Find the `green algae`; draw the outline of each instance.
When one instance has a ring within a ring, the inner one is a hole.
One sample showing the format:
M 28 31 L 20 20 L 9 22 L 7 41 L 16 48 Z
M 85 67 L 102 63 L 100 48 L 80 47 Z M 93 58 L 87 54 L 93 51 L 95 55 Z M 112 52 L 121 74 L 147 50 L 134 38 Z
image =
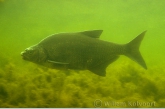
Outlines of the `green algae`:
M 137 65 L 128 64 L 124 69 L 122 64 L 118 64 L 118 65 L 112 68 L 108 68 L 108 72 L 107 77 L 100 77 L 88 71 L 84 72 L 84 71 L 79 72 L 69 71 L 72 72 L 70 75 L 66 75 L 65 72 L 60 71 L 51 69 L 38 68 L 32 64 L 29 66 L 34 70 L 28 69 L 24 69 L 25 74 L 19 74 L 18 70 L 10 62 L 5 66 L 8 68 L 3 69 L 0 73 L 1 76 L 0 93 L 1 102 L 0 103 L 1 107 L 94 107 L 93 102 L 98 99 L 105 101 L 125 102 L 130 101 L 156 102 L 156 106 L 146 106 L 149 107 L 164 107 L 164 96 L 165 98 L 163 83 L 165 83 L 165 79 L 161 76 L 157 74 L 165 73 L 165 72 L 159 72 L 156 70 L 162 68 L 158 68 L 150 69 L 146 71 L 142 69 L 136 69 Z M 110 106 L 102 106 L 105 107 L 122 107 L 120 106 L 108 105 Z M 143 106 L 122 106 L 125 107 L 145 107 Z M 148 74 L 152 73 L 151 72 L 156 72 L 158 73 L 151 75 Z M 116 68 L 118 70 L 116 73 Z M 159 78 L 159 80 L 156 79 Z

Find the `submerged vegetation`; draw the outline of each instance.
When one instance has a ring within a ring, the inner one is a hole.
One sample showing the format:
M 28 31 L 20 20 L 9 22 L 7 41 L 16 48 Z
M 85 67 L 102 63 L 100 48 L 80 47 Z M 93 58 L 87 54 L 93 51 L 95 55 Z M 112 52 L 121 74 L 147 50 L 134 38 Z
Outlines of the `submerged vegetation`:
M 49 69 L 29 63 L 24 69 L 19 69 L 16 64 L 10 62 L 6 63 L 4 67 L 0 69 L 0 106 L 3 107 L 95 107 L 94 102 L 95 100 L 99 99 L 103 101 L 118 102 L 155 102 L 155 105 L 139 106 L 141 105 L 117 105 L 111 104 L 107 105 L 102 105 L 102 107 L 165 107 L 165 95 L 164 91 L 165 89 L 164 85 L 165 81 L 164 77 L 162 76 L 165 72 L 165 70 L 161 67 L 157 67 L 146 70 L 142 69 L 133 62 L 124 61 L 120 64 L 116 62 L 107 68 L 107 72 L 108 72 L 106 77 L 101 77 L 94 74 L 88 71 L 75 71 L 71 70 L 67 71 L 62 71 L 51 69 Z

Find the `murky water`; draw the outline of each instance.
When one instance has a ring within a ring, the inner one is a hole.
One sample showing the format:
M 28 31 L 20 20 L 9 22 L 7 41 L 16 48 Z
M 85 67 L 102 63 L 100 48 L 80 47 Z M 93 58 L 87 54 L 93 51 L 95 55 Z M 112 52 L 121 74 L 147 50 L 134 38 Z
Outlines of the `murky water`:
M 164 85 L 165 81 L 165 68 L 164 70 L 165 60 L 164 39 L 165 17 L 164 10 L 165 0 L 82 0 L 5 0 L 0 0 L 0 70 L 0 107 L 165 107 L 165 95 L 164 91 L 165 89 Z M 92 30 L 95 29 L 100 29 L 104 30 L 100 38 L 102 40 L 123 44 L 128 42 L 134 38 L 143 31 L 148 30 L 141 44 L 140 49 L 142 55 L 147 65 L 148 69 L 146 70 L 133 61 L 123 55 L 115 62 L 108 66 L 106 70 L 107 74 L 106 77 L 101 77 L 86 70 L 84 71 L 73 71 L 75 70 L 63 71 L 46 68 L 24 60 L 21 58 L 20 53 L 26 48 L 37 43 L 42 39 L 51 34 L 62 32 L 72 32 L 88 30 Z

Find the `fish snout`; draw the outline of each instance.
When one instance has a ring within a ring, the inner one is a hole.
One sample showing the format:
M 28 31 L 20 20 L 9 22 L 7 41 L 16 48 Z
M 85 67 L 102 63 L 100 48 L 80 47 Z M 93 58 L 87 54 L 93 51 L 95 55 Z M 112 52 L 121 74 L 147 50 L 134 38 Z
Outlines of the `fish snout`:
M 24 56 L 25 52 L 26 51 L 22 51 L 21 54 L 21 56 Z
M 24 52 L 21 52 L 22 59 L 24 59 Z
M 21 52 L 22 59 L 26 60 L 26 51 L 27 50 Z
M 23 52 L 20 53 L 22 57 L 23 53 Z
M 25 50 L 21 52 L 21 56 L 24 56 L 28 50 L 29 49 L 25 49 Z

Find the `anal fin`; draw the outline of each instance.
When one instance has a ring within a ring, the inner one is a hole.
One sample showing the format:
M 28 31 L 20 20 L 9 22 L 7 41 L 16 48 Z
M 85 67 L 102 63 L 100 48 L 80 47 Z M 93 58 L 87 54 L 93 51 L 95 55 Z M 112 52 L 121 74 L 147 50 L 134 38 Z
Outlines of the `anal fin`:
M 103 61 L 100 63 L 96 65 L 89 68 L 87 69 L 90 71 L 100 76 L 106 76 L 106 69 L 108 65 L 118 59 L 119 56 L 114 56 L 114 57 L 108 60 L 104 61 Z

